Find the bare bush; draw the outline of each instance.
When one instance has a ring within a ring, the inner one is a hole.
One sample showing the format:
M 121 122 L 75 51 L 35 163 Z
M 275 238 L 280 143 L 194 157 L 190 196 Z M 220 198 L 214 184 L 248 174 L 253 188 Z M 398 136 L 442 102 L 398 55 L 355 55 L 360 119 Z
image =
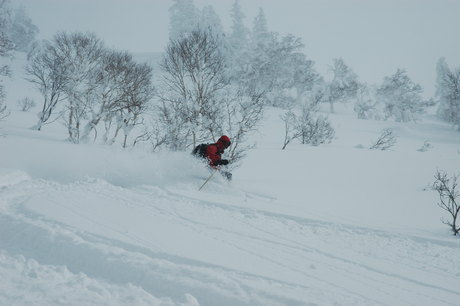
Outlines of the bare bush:
M 439 197 L 438 206 L 449 213 L 451 220 L 442 220 L 442 222 L 450 227 L 452 231 L 455 236 L 460 233 L 460 227 L 457 223 L 457 218 L 460 212 L 460 206 L 457 200 L 460 195 L 459 191 L 457 189 L 457 180 L 459 176 L 458 174 L 453 176 L 449 178 L 447 173 L 441 171 L 437 171 L 433 185 L 434 190 L 438 191 Z
M 28 97 L 25 97 L 25 98 L 18 100 L 17 103 L 18 107 L 22 110 L 20 111 L 26 112 L 30 110 L 31 108 L 36 106 L 36 104 L 34 100 Z
M 397 141 L 397 139 L 392 129 L 388 128 L 384 129 L 383 129 L 378 139 L 371 145 L 369 149 L 377 150 L 381 150 L 383 151 L 387 150 L 395 145 Z
M 319 100 L 315 103 L 309 104 L 305 104 L 302 109 L 300 116 L 298 116 L 291 111 L 293 110 L 288 110 L 285 114 L 281 116 L 285 126 L 285 136 L 282 149 L 285 149 L 287 145 L 294 139 L 298 139 L 303 144 L 310 144 L 317 147 L 318 145 L 331 142 L 335 135 L 335 131 L 327 118 L 321 115 L 317 115 L 317 104 Z
M 425 141 L 424 143 L 417 151 L 421 152 L 425 152 L 432 148 L 433 148 L 433 144 L 432 146 L 431 143 L 429 141 Z
M 210 138 L 210 133 L 203 127 L 203 123 L 215 121 L 215 117 L 223 108 L 218 105 L 219 101 L 217 96 L 219 92 L 229 84 L 224 72 L 225 64 L 224 58 L 220 50 L 220 40 L 209 31 L 195 30 L 188 35 L 171 41 L 166 50 L 161 66 L 163 72 L 162 87 L 160 92 L 162 119 L 169 130 L 168 134 L 170 138 L 169 142 L 172 149 L 184 149 L 188 145 L 195 146 L 197 142 L 203 141 Z M 191 137 L 191 144 L 188 138 Z
M 304 126 L 301 134 L 302 144 L 310 144 L 314 146 L 318 146 L 318 145 L 331 142 L 335 135 L 335 131 L 326 117 L 320 115 L 316 119 L 312 119 L 307 122 Z
M 335 131 L 329 122 L 327 118 L 321 115 L 316 115 L 317 111 L 317 104 L 305 104 L 302 109 L 302 113 L 298 118 L 295 126 L 296 134 L 299 138 L 302 144 L 310 144 L 314 146 L 317 146 L 321 144 L 331 142 L 335 134 Z

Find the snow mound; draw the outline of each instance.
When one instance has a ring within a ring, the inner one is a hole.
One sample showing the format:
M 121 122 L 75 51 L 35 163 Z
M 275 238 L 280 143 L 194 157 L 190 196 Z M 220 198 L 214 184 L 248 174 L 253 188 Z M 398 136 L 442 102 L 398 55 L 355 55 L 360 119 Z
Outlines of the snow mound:
M 189 294 L 185 295 L 185 303 L 176 303 L 169 298 L 156 298 L 141 288 L 131 284 L 123 285 L 110 284 L 104 281 L 88 277 L 83 273 L 72 273 L 64 266 L 42 265 L 33 259 L 27 259 L 22 256 L 13 256 L 4 251 L 0 251 L 0 274 L 9 281 L 0 286 L 0 305 L 7 305 L 14 300 L 14 305 L 20 306 L 33 305 L 64 305 L 68 306 L 93 305 L 141 305 L 174 306 L 172 305 L 193 306 L 199 305 L 194 297 Z M 23 288 L 28 288 L 26 295 Z
M 7 169 L 1 169 L 0 167 L 0 188 L 3 188 L 11 186 L 26 181 L 30 180 L 30 176 L 25 173 L 22 171 L 13 170 Z

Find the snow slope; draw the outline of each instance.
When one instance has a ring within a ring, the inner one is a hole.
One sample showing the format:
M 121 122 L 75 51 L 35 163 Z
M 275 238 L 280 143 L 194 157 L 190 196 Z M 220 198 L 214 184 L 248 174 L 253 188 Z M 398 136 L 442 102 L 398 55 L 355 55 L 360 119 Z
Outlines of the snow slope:
M 150 153 L 97 145 L 74 145 L 67 143 L 60 122 L 47 126 L 40 132 L 31 130 L 38 107 L 27 114 L 16 109 L 15 99 L 37 95 L 18 75 L 6 83 L 11 115 L 1 124 L 0 153 L 0 305 L 347 305 L 458 305 L 460 300 L 460 240 L 452 236 L 439 218 L 448 216 L 436 205 L 437 194 L 428 188 L 437 169 L 445 170 L 452 174 L 460 171 L 459 134 L 429 114 L 419 122 L 407 124 L 356 120 L 350 107 L 337 107 L 338 113 L 329 116 L 338 134 L 332 144 L 314 147 L 291 144 L 282 152 L 283 132 L 278 110 L 269 109 L 259 132 L 253 138 L 257 145 L 234 173 L 234 181 L 230 183 L 216 175 L 202 191 L 197 190 L 209 173 L 187 153 Z M 398 143 L 391 151 L 375 151 L 366 149 L 385 127 L 393 128 L 398 137 Z M 417 151 L 427 139 L 434 146 L 426 152 Z

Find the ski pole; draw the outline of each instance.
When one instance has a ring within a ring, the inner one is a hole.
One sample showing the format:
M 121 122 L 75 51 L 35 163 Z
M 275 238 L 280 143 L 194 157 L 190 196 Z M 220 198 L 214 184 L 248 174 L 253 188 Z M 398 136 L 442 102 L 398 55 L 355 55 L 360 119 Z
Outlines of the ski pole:
M 207 179 L 201 186 L 198 190 L 199 191 L 202 189 L 213 176 L 218 170 L 216 168 Z

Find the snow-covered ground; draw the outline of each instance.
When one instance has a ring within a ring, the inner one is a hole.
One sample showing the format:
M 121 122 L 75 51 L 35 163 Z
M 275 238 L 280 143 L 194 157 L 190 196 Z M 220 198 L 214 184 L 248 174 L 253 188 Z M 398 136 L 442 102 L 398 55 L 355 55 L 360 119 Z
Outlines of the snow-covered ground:
M 209 173 L 187 153 L 151 153 L 98 145 L 75 145 L 65 142 L 65 129 L 57 122 L 40 132 L 29 129 L 35 123 L 38 107 L 22 113 L 15 104 L 18 98 L 38 96 L 22 78 L 19 57 L 14 65 L 16 73 L 13 79 L 5 81 L 11 114 L 0 126 L 0 165 L 0 305 L 330 305 L 460 305 L 460 242 L 439 219 L 446 214 L 437 206 L 437 194 L 429 188 L 437 168 L 453 174 L 460 171 L 460 134 L 428 113 L 417 123 L 404 124 L 392 122 L 356 120 L 351 105 L 336 108 L 337 112 L 329 117 L 336 130 L 336 138 L 331 144 L 314 147 L 292 143 L 282 152 L 283 131 L 279 110 L 269 109 L 260 130 L 253 138 L 257 145 L 234 173 L 234 180 L 230 183 L 216 175 L 202 191 L 197 190 Z M 392 128 L 398 136 L 398 143 L 389 152 L 366 149 L 386 127 Z M 417 151 L 428 140 L 433 147 L 425 152 Z

